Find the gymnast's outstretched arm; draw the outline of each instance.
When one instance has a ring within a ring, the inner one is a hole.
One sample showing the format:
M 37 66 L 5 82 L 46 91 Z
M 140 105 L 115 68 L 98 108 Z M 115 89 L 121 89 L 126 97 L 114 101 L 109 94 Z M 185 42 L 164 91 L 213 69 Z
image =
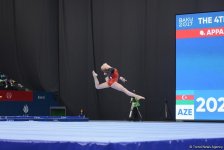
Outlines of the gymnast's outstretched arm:
M 121 75 L 119 79 L 123 82 L 124 82 L 124 83 L 128 81 L 123 77 Z

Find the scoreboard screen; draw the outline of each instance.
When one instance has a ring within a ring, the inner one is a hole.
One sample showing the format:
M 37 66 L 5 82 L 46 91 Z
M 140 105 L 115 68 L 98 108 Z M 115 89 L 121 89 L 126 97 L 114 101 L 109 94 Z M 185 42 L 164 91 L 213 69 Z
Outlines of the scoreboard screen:
M 224 120 L 224 11 L 220 12 L 214 12 L 202 13 L 188 14 L 176 15 L 176 120 Z

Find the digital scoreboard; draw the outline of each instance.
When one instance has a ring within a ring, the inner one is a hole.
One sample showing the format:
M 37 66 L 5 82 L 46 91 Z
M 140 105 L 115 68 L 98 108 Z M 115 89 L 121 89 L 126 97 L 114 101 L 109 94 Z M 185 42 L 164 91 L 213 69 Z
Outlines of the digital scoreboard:
M 176 15 L 176 120 L 224 120 L 224 11 L 220 12 L 216 12 L 200 13 L 190 14 Z

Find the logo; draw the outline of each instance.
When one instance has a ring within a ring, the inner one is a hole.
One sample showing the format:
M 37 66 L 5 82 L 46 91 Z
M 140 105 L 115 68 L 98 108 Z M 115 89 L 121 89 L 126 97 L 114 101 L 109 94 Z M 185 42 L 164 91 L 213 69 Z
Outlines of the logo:
M 23 110 L 23 111 L 25 114 L 26 116 L 27 114 L 29 110 L 29 109 L 28 105 L 24 105 Z
M 179 18 L 178 23 L 179 21 L 179 27 L 189 27 L 193 25 L 194 18 L 192 17 L 181 17 L 183 18 Z
M 6 96 L 7 99 L 11 99 L 12 97 L 12 92 L 8 92 L 7 91 Z

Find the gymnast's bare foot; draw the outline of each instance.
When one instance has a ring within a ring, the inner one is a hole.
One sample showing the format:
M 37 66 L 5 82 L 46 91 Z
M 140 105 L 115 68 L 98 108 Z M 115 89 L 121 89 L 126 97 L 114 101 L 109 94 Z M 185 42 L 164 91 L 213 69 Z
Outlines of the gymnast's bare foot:
M 136 100 L 145 99 L 145 97 L 138 95 L 134 98 L 138 99 Z
M 95 73 L 94 69 L 92 72 L 92 73 L 94 77 L 97 77 L 98 75 L 99 74 Z

